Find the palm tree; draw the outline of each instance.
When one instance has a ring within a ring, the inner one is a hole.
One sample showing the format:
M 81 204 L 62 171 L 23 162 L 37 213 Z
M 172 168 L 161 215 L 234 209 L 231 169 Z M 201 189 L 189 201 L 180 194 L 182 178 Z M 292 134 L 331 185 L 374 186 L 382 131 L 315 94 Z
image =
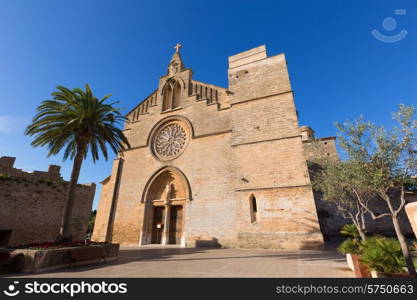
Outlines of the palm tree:
M 62 86 L 57 86 L 57 91 L 52 93 L 53 99 L 43 101 L 37 109 L 37 113 L 25 131 L 26 135 L 35 136 L 31 144 L 33 147 L 48 146 L 48 157 L 57 154 L 64 148 L 63 160 L 74 159 L 67 199 L 65 204 L 59 239 L 64 240 L 71 240 L 70 227 L 76 187 L 78 180 L 82 163 L 90 151 L 94 163 L 98 159 L 100 151 L 106 160 L 108 159 L 107 145 L 115 154 L 130 148 L 127 138 L 117 126 L 123 123 L 126 119 L 117 108 L 112 107 L 115 103 L 108 104 L 104 103 L 111 95 L 107 95 L 100 100 L 95 97 L 88 83 L 84 90 L 77 88 L 71 90 Z

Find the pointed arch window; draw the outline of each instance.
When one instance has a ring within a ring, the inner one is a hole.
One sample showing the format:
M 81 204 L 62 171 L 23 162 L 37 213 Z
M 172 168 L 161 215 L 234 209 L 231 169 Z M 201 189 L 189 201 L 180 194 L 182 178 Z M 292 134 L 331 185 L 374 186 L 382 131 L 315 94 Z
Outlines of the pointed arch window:
M 170 81 L 172 82 L 168 82 L 164 90 L 163 95 L 162 111 L 168 111 L 177 108 L 179 108 L 181 103 L 181 86 L 178 81 Z
M 172 109 L 179 107 L 180 107 L 181 91 L 181 87 L 179 83 L 177 82 L 175 82 L 173 90 L 172 107 Z
M 258 218 L 258 214 L 257 203 L 256 197 L 252 194 L 249 199 L 250 213 L 251 223 L 257 222 Z
M 172 95 L 173 93 L 172 88 L 170 84 L 168 84 L 168 85 L 165 89 L 163 99 L 162 111 L 166 111 L 171 109 L 171 105 Z

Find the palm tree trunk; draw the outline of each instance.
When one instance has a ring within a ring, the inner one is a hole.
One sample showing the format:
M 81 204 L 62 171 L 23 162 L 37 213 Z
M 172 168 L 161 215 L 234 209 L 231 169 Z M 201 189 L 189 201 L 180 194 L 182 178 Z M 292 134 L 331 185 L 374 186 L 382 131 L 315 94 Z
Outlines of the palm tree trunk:
M 70 241 L 72 239 L 71 232 L 71 223 L 75 194 L 81 167 L 83 161 L 84 155 L 84 147 L 78 146 L 76 155 L 74 159 L 69 188 L 68 197 L 65 205 L 63 214 L 62 223 L 60 230 L 61 239 Z
M 405 258 L 407 267 L 409 274 L 416 276 L 417 275 L 416 270 L 414 266 L 412 258 L 409 252 L 408 246 L 399 224 L 398 217 L 393 215 L 392 218 L 393 223 L 396 234 L 401 246 L 402 252 Z

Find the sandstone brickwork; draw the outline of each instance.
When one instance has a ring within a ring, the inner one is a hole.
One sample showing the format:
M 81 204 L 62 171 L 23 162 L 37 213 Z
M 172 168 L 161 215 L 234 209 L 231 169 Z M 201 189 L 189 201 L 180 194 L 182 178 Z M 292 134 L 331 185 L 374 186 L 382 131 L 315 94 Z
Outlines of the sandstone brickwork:
M 167 74 L 160 78 L 157 89 L 128 113 L 125 131 L 132 147 L 114 160 L 112 174 L 102 182 L 103 186 L 94 230 L 93 239 L 100 241 L 110 241 L 127 245 L 166 244 L 176 243 L 187 247 L 210 246 L 298 249 L 319 247 L 323 241 L 309 175 L 285 58 L 284 54 L 268 57 L 264 45 L 230 57 L 228 73 L 229 87 L 225 88 L 193 80 L 191 69 L 185 67 L 177 47 L 167 69 Z
M 407 215 L 408 218 L 414 233 L 415 237 L 417 237 L 417 202 L 413 202 L 415 203 L 411 203 L 407 204 L 405 208 Z
M 37 242 L 50 242 L 55 240 L 58 235 L 69 183 L 61 178 L 59 166 L 51 165 L 47 172 L 41 171 L 27 172 L 13 167 L 15 159 L 14 157 L 0 157 L 0 246 L 14 246 Z M 72 226 L 71 230 L 74 240 L 81 240 L 85 237 L 95 191 L 95 184 L 89 184 L 83 185 L 79 184 L 77 188 L 72 220 Z

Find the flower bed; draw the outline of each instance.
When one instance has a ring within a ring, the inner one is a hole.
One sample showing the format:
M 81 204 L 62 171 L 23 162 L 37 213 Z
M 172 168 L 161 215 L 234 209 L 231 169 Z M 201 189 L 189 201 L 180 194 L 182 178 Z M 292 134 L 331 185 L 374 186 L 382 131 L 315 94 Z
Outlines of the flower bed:
M 74 242 L 67 244 L 41 243 L 27 245 L 22 248 L 13 249 L 12 252 L 16 255 L 21 254 L 24 256 L 24 260 L 23 264 L 20 268 L 22 272 L 38 272 L 56 270 L 54 269 L 69 267 L 75 263 L 71 259 L 71 251 L 78 249 L 86 249 L 92 247 L 99 247 L 103 250 L 106 261 L 112 261 L 118 258 L 119 244 L 89 243 L 80 245 L 79 243 Z M 99 259 L 94 259 L 77 262 L 77 265 L 81 265 L 94 263 L 98 263 Z

